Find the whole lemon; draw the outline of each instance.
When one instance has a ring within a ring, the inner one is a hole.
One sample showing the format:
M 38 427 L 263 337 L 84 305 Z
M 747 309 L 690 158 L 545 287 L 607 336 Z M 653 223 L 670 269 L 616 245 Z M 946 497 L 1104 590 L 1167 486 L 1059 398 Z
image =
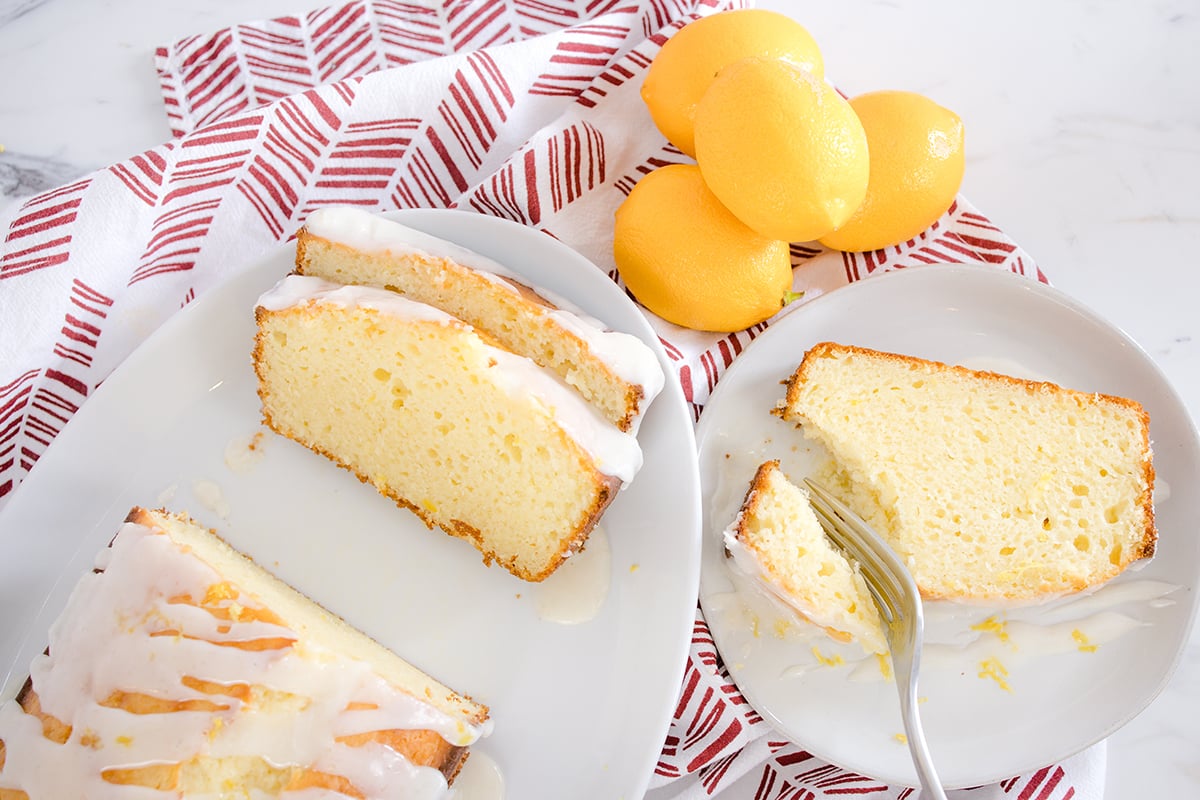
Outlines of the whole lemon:
M 654 313 L 675 324 L 694 329 L 725 332 L 741 330 L 778 313 L 793 283 L 788 244 L 760 236 L 736 219 L 707 188 L 696 165 L 670 165 L 656 170 L 643 177 L 615 212 L 614 257 L 622 279 L 638 301 Z
M 824 80 L 779 59 L 747 58 L 726 67 L 716 77 L 696 108 L 695 132 L 696 158 L 707 184 L 724 205 L 743 222 L 766 238 L 808 242 L 826 235 L 847 222 L 866 196 L 869 174 L 868 142 L 863 126 L 849 104 Z
M 783 59 L 812 72 L 819 77 L 823 76 L 823 61 L 815 41 L 803 26 L 783 14 L 759 9 L 744 9 L 717 13 L 689 23 L 668 40 L 651 64 L 640 92 L 658 129 L 680 150 L 694 158 L 693 121 L 696 106 L 717 73 L 726 66 L 745 57 L 758 56 Z
M 820 243 L 831 248 L 847 251 L 864 251 L 880 249 L 912 239 L 930 226 L 951 206 L 961 185 L 964 173 L 964 133 L 962 121 L 956 114 L 920 94 L 902 91 L 879 91 L 861 95 L 849 101 L 865 129 L 870 153 L 870 176 L 864 203 L 848 221 L 820 239 Z

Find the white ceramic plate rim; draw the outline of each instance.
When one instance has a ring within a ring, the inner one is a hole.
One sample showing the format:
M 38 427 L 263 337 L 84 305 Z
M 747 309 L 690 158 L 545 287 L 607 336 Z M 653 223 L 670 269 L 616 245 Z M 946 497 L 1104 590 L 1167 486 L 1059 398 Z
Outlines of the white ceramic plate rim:
M 727 666 L 746 655 L 740 635 L 721 613 L 717 601 L 731 586 L 724 567 L 720 533 L 732 519 L 716 519 L 711 506 L 725 453 L 742 445 L 756 448 L 754 464 L 778 455 L 784 447 L 758 440 L 740 443 L 734 417 L 757 412 L 745 406 L 748 397 L 763 401 L 763 412 L 783 396 L 776 382 L 791 374 L 807 346 L 826 339 L 954 362 L 965 356 L 1021 357 L 1035 339 L 1063 350 L 1050 355 L 1039 373 L 1056 380 L 1060 371 L 1091 377 L 1078 388 L 1134 396 L 1149 410 L 1159 478 L 1174 486 L 1193 485 L 1200 474 L 1200 442 L 1186 408 L 1153 361 L 1130 338 L 1078 302 L 1051 287 L 987 266 L 937 264 L 895 271 L 871 277 L 812 300 L 779 320 L 743 352 L 720 380 L 700 418 L 697 433 L 706 516 L 700 602 Z M 938 764 L 943 782 L 953 788 L 994 782 L 1060 761 L 1105 738 L 1142 711 L 1165 686 L 1177 666 L 1196 615 L 1200 557 L 1191 532 L 1200 507 L 1187 493 L 1176 493 L 1158 510 L 1159 556 L 1138 572 L 1116 579 L 1149 579 L 1169 571 L 1180 591 L 1157 648 L 1164 656 L 1149 672 L 1128 676 L 1132 682 L 1121 696 L 1104 698 L 1113 708 L 1088 729 L 1063 736 L 1052 726 L 1007 756 L 1004 741 L 975 730 L 956 731 L 966 749 Z M 730 674 L 756 710 L 784 735 L 811 752 L 841 766 L 894 784 L 915 785 L 915 773 L 902 746 L 847 744 L 845 735 L 806 727 L 802 704 L 861 703 L 856 686 L 822 695 L 805 690 L 805 683 L 792 683 L 796 705 L 787 705 L 770 679 L 751 680 L 734 662 Z M 1094 341 L 1110 358 L 1064 367 L 1085 341 Z M 852 715 L 831 711 L 819 718 L 835 728 Z M 942 732 L 929 730 L 928 713 L 926 726 L 936 758 Z M 979 727 L 1005 728 L 1004 720 L 980 720 Z M 930 294 L 959 304 L 939 309 Z M 1112 647 L 1127 650 L 1135 645 L 1118 638 Z M 872 695 L 877 703 L 894 704 L 893 697 Z M 765 662 L 770 643 L 754 656 Z
M 595 785 L 613 796 L 641 797 L 655 766 L 674 710 L 690 646 L 699 578 L 700 497 L 692 421 L 677 380 L 669 379 L 640 426 L 646 465 L 602 519 L 612 546 L 612 583 L 605 606 L 594 621 L 573 627 L 544 622 L 532 608 L 532 586 L 481 564 L 473 547 L 438 532 L 414 536 L 398 550 L 396 531 L 349 532 L 378 550 L 348 554 L 320 531 L 289 550 L 247 521 L 276 513 L 303 522 L 303 506 L 325 525 L 349 518 L 422 533 L 425 528 L 346 473 L 288 441 L 267 439 L 265 460 L 241 478 L 223 471 L 222 453 L 232 433 L 260 431 L 249 366 L 253 299 L 289 270 L 293 249 L 285 246 L 203 295 L 163 325 L 115 370 L 58 436 L 0 515 L 0 632 L 1 698 L 14 696 L 73 585 L 134 504 L 155 505 L 162 488 L 175 495 L 174 509 L 184 508 L 298 586 L 388 644 L 408 624 L 420 655 L 394 647 L 441 679 L 491 705 L 497 731 L 478 745 L 498 762 L 515 797 L 557 797 L 565 785 Z M 409 225 L 480 251 L 619 330 L 635 334 L 652 346 L 669 378 L 675 372 L 647 320 L 617 286 L 589 261 L 550 236 L 503 220 L 461 211 L 411 210 L 391 215 Z M 298 508 L 271 512 L 239 486 L 307 480 L 328 488 L 319 499 L 291 494 Z M 433 581 L 410 568 L 413 598 L 375 563 L 411 552 L 454 571 L 453 580 Z M 219 476 L 232 510 L 232 525 L 196 500 L 181 504 L 192 479 Z M 407 600 L 419 606 L 408 618 L 444 614 L 444 621 L 399 622 L 392 610 Z M 472 642 L 445 641 L 447 625 L 473 637 Z M 581 702 L 600 707 L 591 720 L 572 711 Z M 506 697 L 522 697 L 522 712 L 506 708 Z M 230 347 L 246 360 L 230 364 Z

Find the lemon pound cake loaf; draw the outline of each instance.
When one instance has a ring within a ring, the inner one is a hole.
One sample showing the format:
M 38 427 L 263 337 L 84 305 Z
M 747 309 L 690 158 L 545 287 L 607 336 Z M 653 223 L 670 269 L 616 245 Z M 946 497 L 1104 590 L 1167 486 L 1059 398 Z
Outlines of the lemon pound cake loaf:
M 472 744 L 491 729 L 487 708 L 447 688 L 266 572 L 211 533 L 184 517 L 134 508 L 99 563 L 102 568 L 81 578 L 50 632 L 48 651 L 34 660 L 27 683 L 16 699 L 0 705 L 0 797 L 4 800 L 63 800 L 67 798 L 310 797 L 339 798 L 443 798 Z
M 835 343 L 821 343 L 810 349 L 787 383 L 786 399 L 778 412 L 831 452 L 839 474 L 833 480 L 848 503 L 871 523 L 906 561 L 924 595 L 933 598 L 1000 598 L 1026 600 L 1085 589 L 1111 579 L 1133 562 L 1153 555 L 1156 541 L 1152 497 L 1154 475 L 1149 440 L 1149 417 L 1140 405 L 1130 400 Z
M 806 491 L 791 482 L 780 469 L 778 461 L 768 461 L 758 468 L 735 520 L 724 532 L 725 549 L 738 570 L 753 578 L 800 615 L 819 626 L 837 641 L 857 641 L 866 653 L 887 653 L 887 648 L 876 609 L 861 574 L 827 537 L 810 504 Z
M 432 525 L 471 541 L 484 555 L 525 580 L 540 581 L 580 547 L 622 484 L 631 480 L 642 462 L 636 437 L 619 429 L 555 376 L 529 360 L 487 342 L 473 327 L 439 310 L 378 287 L 336 285 L 318 278 L 292 275 L 261 298 L 256 313 L 259 328 L 254 355 L 265 421 L 272 429 L 334 460 Z
M 607 418 L 623 430 L 636 429 L 637 421 L 663 386 L 664 374 L 653 351 L 635 336 L 605 329 L 600 322 L 565 308 L 561 298 L 552 302 L 497 262 L 462 247 L 357 208 L 329 207 L 314 211 L 297 235 L 296 272 L 341 283 L 373 285 L 387 288 L 443 310 L 492 336 L 503 346 L 554 371 L 600 409 Z

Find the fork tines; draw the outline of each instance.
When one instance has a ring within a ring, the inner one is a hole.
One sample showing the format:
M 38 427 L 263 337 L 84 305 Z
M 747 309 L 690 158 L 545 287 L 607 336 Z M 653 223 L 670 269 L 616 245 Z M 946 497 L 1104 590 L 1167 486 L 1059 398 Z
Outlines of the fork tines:
M 805 477 L 810 494 L 810 501 L 831 540 L 860 564 L 861 572 L 877 602 L 886 625 L 890 625 L 899 618 L 912 615 L 914 610 L 908 607 L 912 601 L 919 602 L 918 590 L 909 572 L 893 549 L 852 510 L 821 485 Z M 913 599 L 906 603 L 906 597 Z

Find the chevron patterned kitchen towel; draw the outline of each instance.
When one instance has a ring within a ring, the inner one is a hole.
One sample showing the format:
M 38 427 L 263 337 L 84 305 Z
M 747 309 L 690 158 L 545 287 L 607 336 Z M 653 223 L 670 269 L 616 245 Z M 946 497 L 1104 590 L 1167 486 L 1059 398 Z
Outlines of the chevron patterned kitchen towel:
M 611 252 L 612 212 L 641 177 L 661 165 L 689 161 L 656 131 L 639 97 L 640 79 L 663 42 L 690 19 L 746 4 L 741 0 L 360 0 L 292 17 L 247 23 L 159 48 L 156 59 L 165 105 L 176 139 L 13 207 L 0 220 L 0 334 L 0 507 L 68 420 L 113 369 L 174 312 L 291 237 L 313 208 L 343 202 L 377 210 L 414 207 L 454 207 L 514 220 L 567 243 L 619 282 Z M 648 797 L 754 797 L 766 800 L 844 796 L 907 798 L 913 790 L 888 786 L 821 762 L 797 745 L 779 740 L 731 682 L 698 611 L 685 681 Z M 918 238 L 885 251 L 852 255 L 793 245 L 794 287 L 808 300 L 874 273 L 939 261 L 973 262 L 1045 280 L 1027 254 L 961 196 L 943 218 Z M 679 328 L 647 313 L 674 363 L 676 374 L 696 418 L 726 367 L 770 322 L 731 335 L 708 334 Z M 952 797 L 1099 798 L 1103 792 L 1104 751 L 1103 744 L 1061 764 Z

